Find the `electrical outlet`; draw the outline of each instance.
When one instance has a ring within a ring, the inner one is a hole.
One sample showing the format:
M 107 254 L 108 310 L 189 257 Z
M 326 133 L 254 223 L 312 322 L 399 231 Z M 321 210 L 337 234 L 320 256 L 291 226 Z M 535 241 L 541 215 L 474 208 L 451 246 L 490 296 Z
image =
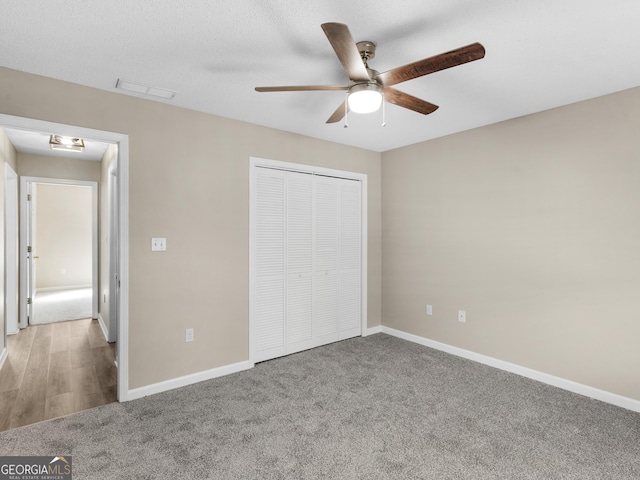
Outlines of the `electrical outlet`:
M 194 329 L 192 328 L 188 328 L 187 330 L 186 328 L 185 342 L 193 342 L 194 340 Z
M 432 305 L 427 305 L 426 308 L 426 315 L 432 315 Z
M 461 322 L 465 323 L 466 321 L 466 312 L 463 310 L 458 310 L 458 321 Z

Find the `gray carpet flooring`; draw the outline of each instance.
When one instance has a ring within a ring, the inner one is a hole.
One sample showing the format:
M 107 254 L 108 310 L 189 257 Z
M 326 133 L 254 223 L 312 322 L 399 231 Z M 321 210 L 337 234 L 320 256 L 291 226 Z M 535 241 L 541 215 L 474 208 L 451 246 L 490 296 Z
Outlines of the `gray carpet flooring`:
M 29 324 L 45 324 L 73 320 L 83 319 L 92 317 L 92 287 L 80 288 L 43 291 L 38 291 L 34 297 L 33 314 Z
M 256 365 L 254 369 L 122 404 L 111 404 L 68 417 L 0 433 L 0 455 L 72 455 L 75 479 L 501 479 L 640 479 L 640 414 L 379 333 L 366 338 L 356 338 Z

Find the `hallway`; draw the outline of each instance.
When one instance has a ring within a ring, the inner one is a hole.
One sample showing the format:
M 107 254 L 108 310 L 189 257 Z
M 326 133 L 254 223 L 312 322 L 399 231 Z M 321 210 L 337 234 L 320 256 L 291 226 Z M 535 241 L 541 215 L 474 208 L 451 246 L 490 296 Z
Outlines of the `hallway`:
M 101 405 L 117 401 L 117 370 L 115 364 L 115 344 L 107 344 L 97 320 L 85 319 L 44 325 L 33 325 L 8 338 L 9 355 L 0 372 L 0 431 L 51 419 Z

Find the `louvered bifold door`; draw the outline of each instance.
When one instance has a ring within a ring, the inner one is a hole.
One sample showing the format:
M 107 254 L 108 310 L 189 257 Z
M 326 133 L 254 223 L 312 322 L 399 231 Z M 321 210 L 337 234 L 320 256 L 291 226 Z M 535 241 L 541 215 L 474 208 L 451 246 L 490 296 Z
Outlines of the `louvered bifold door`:
M 338 179 L 332 177 L 316 176 L 314 192 L 314 264 L 313 287 L 313 334 L 315 346 L 321 345 L 339 340 L 338 317 L 338 244 L 339 215 L 338 196 Z
M 339 200 L 339 241 L 338 245 L 339 257 L 338 292 L 338 312 L 339 340 L 361 335 L 361 181 L 340 179 L 338 191 Z
M 312 313 L 313 279 L 313 175 L 303 173 L 287 172 L 287 257 L 286 261 L 287 275 L 286 308 L 286 353 L 293 353 L 313 347 Z
M 262 168 L 257 168 L 255 180 L 256 201 L 255 238 L 255 275 L 254 320 L 252 328 L 254 361 L 257 362 L 285 355 L 285 258 L 286 172 Z
M 252 171 L 253 183 L 251 199 L 253 216 L 252 256 L 252 300 L 251 343 L 253 361 L 258 362 L 360 335 L 362 320 L 362 228 L 361 181 L 316 174 L 258 167 Z

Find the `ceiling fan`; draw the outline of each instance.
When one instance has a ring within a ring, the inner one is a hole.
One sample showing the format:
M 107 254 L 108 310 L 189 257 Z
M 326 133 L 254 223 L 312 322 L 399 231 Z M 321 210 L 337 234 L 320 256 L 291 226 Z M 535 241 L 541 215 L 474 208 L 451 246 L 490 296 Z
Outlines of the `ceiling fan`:
M 398 67 L 382 73 L 368 67 L 368 61 L 374 58 L 376 46 L 372 41 L 355 42 L 345 24 L 337 23 L 326 23 L 321 26 L 333 48 L 349 78 L 349 85 L 319 85 L 256 87 L 255 91 L 264 92 L 330 90 L 342 90 L 347 92 L 347 97 L 329 118 L 326 123 L 334 123 L 339 121 L 350 111 L 357 113 L 368 113 L 378 110 L 383 100 L 425 115 L 435 112 L 438 106 L 395 89 L 392 86 L 412 79 L 483 58 L 486 50 L 480 43 L 474 43 L 454 50 Z

